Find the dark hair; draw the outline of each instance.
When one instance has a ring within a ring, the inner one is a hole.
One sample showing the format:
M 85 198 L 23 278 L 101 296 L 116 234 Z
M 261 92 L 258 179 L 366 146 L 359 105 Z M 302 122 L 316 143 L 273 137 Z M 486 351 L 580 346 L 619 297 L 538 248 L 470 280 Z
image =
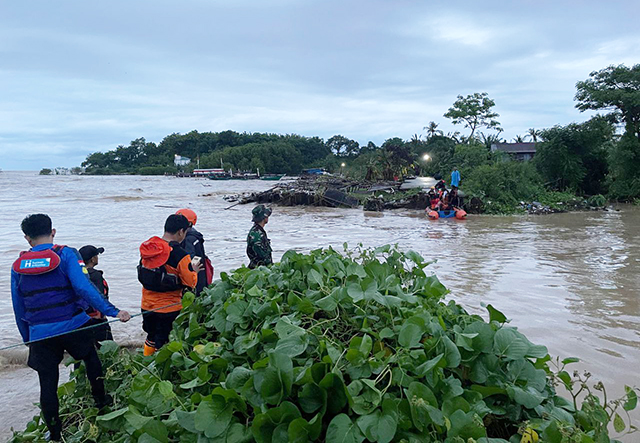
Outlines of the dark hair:
M 24 234 L 30 238 L 34 239 L 40 237 L 50 235 L 52 232 L 52 222 L 49 216 L 45 214 L 31 214 L 24 218 L 21 224 L 21 228 Z
M 164 226 L 164 231 L 171 234 L 174 234 L 183 229 L 187 230 L 190 226 L 188 219 L 184 215 L 180 214 L 171 214 L 167 219 Z

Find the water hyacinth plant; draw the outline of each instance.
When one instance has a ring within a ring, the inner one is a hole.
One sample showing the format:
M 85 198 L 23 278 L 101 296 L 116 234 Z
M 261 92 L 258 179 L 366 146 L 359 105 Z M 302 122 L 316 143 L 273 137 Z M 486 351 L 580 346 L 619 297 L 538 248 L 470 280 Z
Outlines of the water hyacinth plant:
M 244 267 L 225 275 L 196 299 L 191 293 L 184 296 L 184 308 L 174 325 L 170 343 L 149 358 L 120 348 L 108 341 L 100 351 L 106 371 L 106 386 L 116 400 L 110 410 L 99 412 L 92 406 L 88 383 L 81 367 L 59 390 L 66 442 L 230 442 L 278 443 L 283 442 L 417 442 L 478 443 L 531 442 L 609 442 L 609 424 L 620 434 L 634 431 L 625 412 L 636 408 L 636 389 L 628 388 L 625 398 L 613 401 L 601 400 L 585 375 L 571 375 L 565 367 L 577 359 L 551 360 L 546 347 L 533 344 L 514 327 L 508 326 L 506 317 L 491 305 L 487 306 L 489 321 L 466 312 L 459 304 L 443 301 L 448 291 L 435 276 L 424 271 L 429 264 L 415 251 L 403 252 L 394 247 L 349 251 L 341 253 L 329 248 L 302 254 L 289 250 L 277 265 L 250 270 Z M 22 432 L 14 434 L 14 443 L 42 438 L 46 428 L 38 416 Z M 574 398 L 558 397 L 556 387 L 561 382 Z

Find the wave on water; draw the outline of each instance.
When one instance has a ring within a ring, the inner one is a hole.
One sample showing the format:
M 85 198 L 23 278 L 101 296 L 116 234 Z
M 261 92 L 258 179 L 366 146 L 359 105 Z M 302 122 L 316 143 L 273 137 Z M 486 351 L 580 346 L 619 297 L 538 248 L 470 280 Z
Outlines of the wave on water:
M 11 349 L 4 351 L 0 352 L 0 371 L 5 371 L 13 369 L 17 366 L 27 366 L 28 349 Z
M 134 196 L 105 196 L 100 198 L 103 200 L 110 200 L 115 202 L 136 201 L 150 199 L 150 197 Z
M 16 348 L 3 351 L 0 351 L 0 372 L 15 370 L 19 367 L 27 367 L 28 349 L 24 348 Z M 142 341 L 138 339 L 134 340 L 117 340 L 117 342 L 121 348 L 125 348 L 129 350 L 134 351 L 142 348 L 141 345 Z

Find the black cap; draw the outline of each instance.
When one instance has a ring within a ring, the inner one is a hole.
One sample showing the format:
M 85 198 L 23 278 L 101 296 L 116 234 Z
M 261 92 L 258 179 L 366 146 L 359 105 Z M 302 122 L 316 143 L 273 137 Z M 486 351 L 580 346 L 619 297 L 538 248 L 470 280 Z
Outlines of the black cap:
M 82 258 L 85 262 L 98 255 L 103 253 L 106 250 L 102 247 L 98 248 L 92 245 L 86 245 L 79 249 L 79 252 Z

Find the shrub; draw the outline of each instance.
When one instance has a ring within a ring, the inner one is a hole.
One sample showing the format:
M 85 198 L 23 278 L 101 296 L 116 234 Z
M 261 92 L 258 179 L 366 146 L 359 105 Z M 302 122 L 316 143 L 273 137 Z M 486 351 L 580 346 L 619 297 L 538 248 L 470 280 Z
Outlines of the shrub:
M 164 166 L 146 166 L 138 169 L 138 173 L 141 175 L 163 175 L 167 173 L 171 173 L 175 172 L 175 168 L 168 167 Z
M 493 164 L 483 165 L 476 168 L 463 181 L 464 190 L 467 195 L 480 197 L 485 203 L 488 212 L 499 213 L 505 213 L 514 212 L 519 202 L 535 200 L 545 191 L 541 179 L 532 163 L 528 162 L 505 161 Z
M 610 170 L 608 178 L 609 186 L 610 197 L 621 200 L 632 200 L 640 195 L 640 141 L 635 137 L 631 135 L 626 135 L 610 150 L 609 157 Z

